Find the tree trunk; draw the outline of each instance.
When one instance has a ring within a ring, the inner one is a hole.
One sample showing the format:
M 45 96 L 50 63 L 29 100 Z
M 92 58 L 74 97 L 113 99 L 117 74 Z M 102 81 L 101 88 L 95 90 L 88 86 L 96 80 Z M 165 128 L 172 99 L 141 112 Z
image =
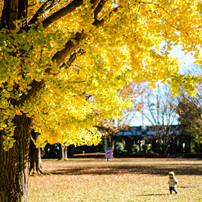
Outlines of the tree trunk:
M 29 171 L 30 175 L 33 175 L 37 173 L 40 173 L 41 165 L 41 155 L 40 148 L 36 148 L 35 143 L 37 135 L 33 132 L 31 132 L 30 146 L 29 161 L 30 165 L 29 166 Z
M 112 135 L 112 150 L 114 154 L 114 152 L 116 142 L 116 138 L 114 132 Z
M 29 162 L 30 163 L 29 166 L 29 173 L 30 175 L 41 174 L 47 174 L 47 172 L 42 169 L 41 162 L 41 152 L 40 148 L 37 148 L 35 144 L 35 142 L 37 138 L 37 132 L 36 134 L 33 130 L 31 133 L 30 145 Z
M 3 131 L 0 131 L 0 201 L 5 202 L 22 202 L 26 201 L 27 197 L 28 181 L 28 166 L 29 152 L 31 119 L 23 115 L 20 116 L 16 116 L 13 121 L 15 126 L 16 126 L 14 136 L 15 142 L 13 147 L 8 151 L 3 151 Z
M 67 146 L 60 144 L 60 151 L 58 159 L 61 160 L 67 160 Z
M 26 23 L 27 14 L 28 0 L 4 0 L 4 5 L 2 13 L 1 24 L 0 28 L 4 28 L 6 27 L 10 30 L 15 30 L 16 28 L 16 24 L 15 26 L 16 21 L 24 18 Z
M 68 158 L 68 150 L 67 146 L 64 145 L 64 160 L 67 160 Z

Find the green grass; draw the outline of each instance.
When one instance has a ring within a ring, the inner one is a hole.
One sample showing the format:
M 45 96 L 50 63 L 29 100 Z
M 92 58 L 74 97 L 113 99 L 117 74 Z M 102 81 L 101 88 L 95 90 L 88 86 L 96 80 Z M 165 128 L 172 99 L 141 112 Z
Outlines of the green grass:
M 202 160 L 172 159 L 139 159 L 115 159 L 107 162 L 103 159 L 71 159 L 67 161 L 47 160 L 42 160 L 42 165 L 44 169 L 50 172 L 50 175 L 38 176 L 30 176 L 29 183 L 28 202 L 70 201 L 74 202 L 81 201 L 139 201 L 181 201 L 185 202 L 192 201 L 202 201 Z M 168 171 L 174 171 L 179 182 L 179 186 L 177 187 L 178 193 L 177 195 L 170 195 L 168 189 Z

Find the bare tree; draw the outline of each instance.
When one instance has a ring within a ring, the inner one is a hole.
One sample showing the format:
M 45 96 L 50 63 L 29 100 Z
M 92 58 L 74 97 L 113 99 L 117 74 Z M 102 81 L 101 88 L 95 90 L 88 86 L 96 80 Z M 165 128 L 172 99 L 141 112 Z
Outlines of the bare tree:
M 178 124 L 178 116 L 176 112 L 176 109 L 178 102 L 177 98 L 172 96 L 172 94 L 170 88 L 166 85 L 158 85 L 158 86 L 154 91 L 150 90 L 146 90 L 144 93 L 144 96 L 142 100 L 142 104 L 144 107 L 142 111 L 142 114 L 150 124 L 152 126 L 152 130 L 156 130 L 156 136 L 158 143 L 159 144 L 164 155 L 167 153 L 167 147 L 171 139 L 175 134 L 178 127 L 174 127 L 172 126 Z

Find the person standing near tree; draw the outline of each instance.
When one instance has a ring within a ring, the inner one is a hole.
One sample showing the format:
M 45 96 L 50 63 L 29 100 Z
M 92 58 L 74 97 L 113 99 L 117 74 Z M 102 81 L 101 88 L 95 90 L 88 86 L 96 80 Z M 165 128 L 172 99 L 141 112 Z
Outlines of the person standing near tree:
M 169 182 L 168 180 L 170 194 L 172 194 L 172 190 L 173 191 L 177 194 L 177 192 L 175 188 L 178 182 L 175 176 L 175 173 L 173 172 L 169 172 Z

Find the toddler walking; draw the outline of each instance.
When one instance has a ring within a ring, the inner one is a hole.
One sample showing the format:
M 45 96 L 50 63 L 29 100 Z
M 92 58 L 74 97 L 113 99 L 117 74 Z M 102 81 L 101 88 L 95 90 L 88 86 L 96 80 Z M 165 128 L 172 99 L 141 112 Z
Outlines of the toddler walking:
M 177 192 L 175 188 L 177 183 L 178 183 L 177 178 L 176 180 L 175 173 L 173 172 L 169 172 L 169 182 L 168 180 L 170 194 L 172 194 L 172 190 L 173 191 L 177 194 Z

